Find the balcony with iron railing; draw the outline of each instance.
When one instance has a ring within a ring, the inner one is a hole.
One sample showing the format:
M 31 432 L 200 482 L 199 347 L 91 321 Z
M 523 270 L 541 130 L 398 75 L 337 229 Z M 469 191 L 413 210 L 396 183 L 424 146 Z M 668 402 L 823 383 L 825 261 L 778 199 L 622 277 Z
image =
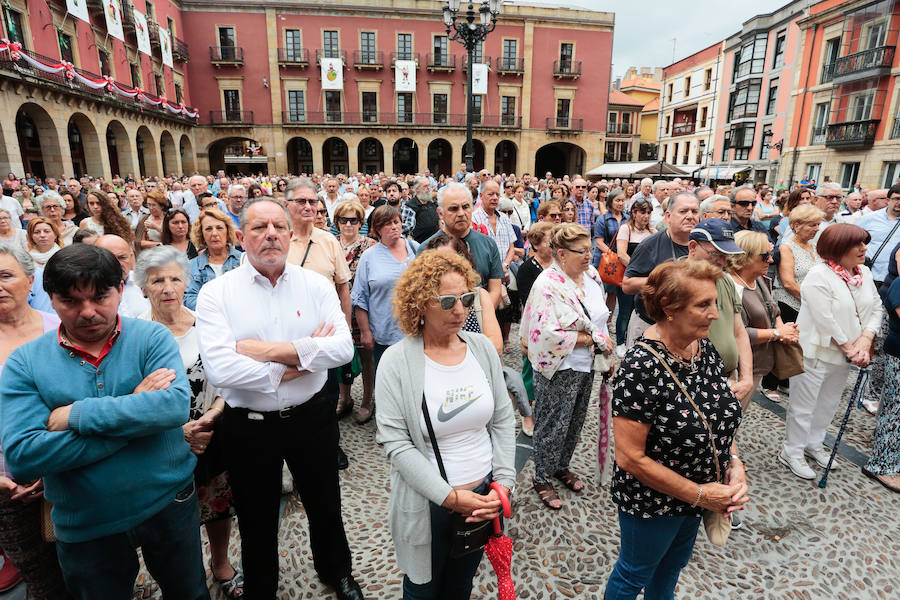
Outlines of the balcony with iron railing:
M 350 111 L 309 111 L 295 110 L 282 111 L 282 123 L 286 126 L 346 126 L 353 127 L 362 125 L 392 127 L 397 126 L 432 127 L 436 126 L 463 129 L 466 125 L 466 115 L 454 113 Z M 522 128 L 522 115 L 474 115 L 473 127 L 485 129 L 494 128 L 499 129 Z
M 421 52 L 391 52 L 390 55 L 391 66 L 395 65 L 395 61 L 402 60 L 414 61 L 418 70 L 421 60 Z
M 476 63 L 485 64 L 490 68 L 492 66 L 492 62 L 491 57 L 483 57 L 479 60 L 476 56 Z M 464 55 L 462 58 L 462 70 L 467 73 L 468 67 L 468 56 Z
M 430 53 L 426 53 L 426 67 L 429 71 L 436 72 L 453 72 L 456 68 L 457 58 L 455 54 L 443 53 L 436 54 Z
M 524 72 L 524 57 L 515 57 L 505 56 L 496 58 L 497 70 L 498 74 L 513 75 L 522 75 Z
M 338 50 L 329 50 L 318 48 L 315 51 L 315 59 L 317 64 L 320 64 L 322 58 L 341 58 L 343 66 L 347 64 L 347 51 L 342 49 Z
M 179 38 L 173 36 L 172 41 L 172 52 L 174 60 L 181 63 L 187 63 L 190 59 L 188 44 Z
M 885 75 L 890 73 L 894 57 L 895 46 L 880 46 L 838 58 L 834 64 L 833 83 L 838 84 L 856 80 Z
M 554 77 L 559 79 L 568 78 L 574 79 L 580 77 L 582 73 L 582 61 L 562 60 L 556 60 L 553 64 L 553 71 Z
M 674 137 L 694 134 L 696 130 L 696 121 L 688 121 L 686 122 L 681 122 L 673 124 L 672 129 L 672 136 Z
M 568 131 L 579 132 L 583 131 L 583 118 L 572 118 L 558 116 L 554 117 L 546 117 L 546 131 Z
M 148 35 L 152 48 L 160 49 L 159 28 L 158 23 L 148 17 L 146 20 L 147 21 Z
M 833 81 L 834 77 L 836 62 L 832 62 L 824 65 L 822 73 L 821 83 L 828 83 Z
M 218 125 L 222 124 L 231 125 L 242 125 L 254 123 L 254 112 L 250 110 L 209 110 L 209 120 L 211 124 Z
M 607 128 L 607 135 L 614 135 L 629 136 L 633 135 L 634 131 L 633 125 L 630 123 L 608 123 Z
M 355 68 L 359 70 L 364 70 L 368 69 L 375 70 L 381 70 L 384 66 L 384 51 L 353 50 L 353 63 Z
M 244 62 L 244 55 L 243 48 L 238 46 L 210 46 L 210 61 L 215 66 L 243 66 Z
M 0 68 L 17 73 L 22 77 L 36 84 L 69 94 L 76 94 L 107 105 L 135 112 L 150 113 L 160 117 L 193 124 L 195 120 L 184 115 L 176 115 L 167 110 L 161 105 L 153 106 L 141 100 L 137 97 L 130 99 L 104 87 L 93 89 L 82 84 L 76 79 L 69 80 L 63 71 L 56 73 L 50 73 L 34 67 L 23 58 L 13 61 L 8 53 L 3 53 L 0 57 Z M 59 59 L 43 55 L 24 48 L 20 52 L 46 64 L 59 64 Z M 103 76 L 76 67 L 77 72 L 92 80 L 100 80 Z M 118 87 L 128 90 L 132 89 L 133 85 L 115 82 Z
M 877 129 L 880 119 L 863 120 L 828 124 L 825 141 L 825 147 L 842 148 L 858 148 L 869 147 L 874 144 Z
M 632 162 L 632 153 L 612 153 L 608 152 L 604 154 L 604 162 Z
M 309 65 L 309 52 L 307 48 L 289 47 L 279 47 L 277 50 L 279 66 L 290 66 L 304 68 Z

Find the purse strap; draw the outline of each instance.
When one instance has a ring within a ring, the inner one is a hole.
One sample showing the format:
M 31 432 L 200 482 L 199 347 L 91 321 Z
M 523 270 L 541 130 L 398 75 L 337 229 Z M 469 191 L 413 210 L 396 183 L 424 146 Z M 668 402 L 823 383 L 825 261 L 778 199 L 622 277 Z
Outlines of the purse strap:
M 424 392 L 423 391 L 422 404 L 422 410 L 432 446 L 435 455 L 439 470 L 443 479 L 449 483 L 439 449 L 428 409 Z
M 873 265 L 886 246 L 893 237 L 897 230 L 900 225 L 900 218 L 898 218 L 896 222 L 891 231 L 880 246 L 871 260 Z
M 710 442 L 713 453 L 716 471 L 717 483 L 722 481 L 720 465 L 717 450 L 715 444 L 713 431 L 704 414 L 695 403 L 692 397 L 686 390 L 678 378 L 668 364 L 656 350 L 644 342 L 637 342 L 637 345 L 641 346 L 655 356 L 676 383 L 682 393 L 692 406 L 694 410 L 699 416 L 706 428 L 710 437 Z

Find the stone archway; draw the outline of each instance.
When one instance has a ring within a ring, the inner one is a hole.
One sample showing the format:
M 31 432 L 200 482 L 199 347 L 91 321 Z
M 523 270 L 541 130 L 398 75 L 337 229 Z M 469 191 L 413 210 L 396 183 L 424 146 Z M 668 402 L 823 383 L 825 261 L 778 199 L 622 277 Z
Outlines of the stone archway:
M 243 137 L 227 137 L 213 141 L 208 147 L 210 173 L 215 173 L 219 170 L 223 170 L 228 175 L 268 173 L 268 158 L 265 148 L 254 139 Z
M 15 122 L 16 130 L 24 171 L 31 172 L 34 176 L 44 179 L 48 177 L 59 177 L 64 171 L 62 149 L 57 128 L 53 120 L 45 109 L 35 103 L 25 103 L 17 110 Z
M 298 175 L 303 173 L 310 174 L 314 172 L 314 168 L 313 149 L 311 144 L 305 137 L 293 137 L 288 141 L 286 149 L 287 163 L 288 172 L 292 174 Z
M 495 149 L 494 164 L 494 173 L 503 173 L 510 174 L 515 172 L 517 161 L 517 147 L 514 142 L 507 140 L 503 140 L 497 144 Z
M 110 172 L 112 177 L 119 176 L 123 178 L 130 175 L 133 177 L 136 171 L 135 162 L 135 156 L 132 144 L 127 131 L 123 124 L 117 120 L 112 120 L 107 126 L 105 135 L 110 167 Z
M 543 177 L 549 170 L 555 178 L 560 178 L 567 174 L 571 176 L 577 173 L 583 173 L 586 155 L 584 149 L 577 145 L 567 142 L 556 142 L 542 146 L 537 151 L 535 155 L 534 177 Z
M 473 152 L 473 157 L 474 171 L 476 172 L 485 168 L 485 156 L 486 152 L 484 143 L 482 141 L 473 138 L 472 142 L 474 147 Z M 462 162 L 465 162 L 465 141 L 461 147 Z
M 431 141 L 428 146 L 427 153 L 427 167 L 435 178 L 442 174 L 450 178 L 453 174 L 452 155 L 452 147 L 449 141 L 442 138 L 438 138 Z
M 182 134 L 179 141 L 179 153 L 181 157 L 182 170 L 184 174 L 192 174 L 197 173 L 196 157 L 194 153 L 192 141 L 188 135 Z
M 346 141 L 337 137 L 331 137 L 326 139 L 322 146 L 323 160 L 323 173 L 327 174 L 336 175 L 339 173 L 349 174 L 349 149 Z
M 381 142 L 375 138 L 369 137 L 360 141 L 357 147 L 358 157 L 358 171 L 369 174 L 376 174 L 384 170 L 384 148 Z
M 394 144 L 392 149 L 394 174 L 414 174 L 419 172 L 418 155 L 418 147 L 416 142 L 409 138 L 400 138 Z
M 90 175 L 96 177 L 103 176 L 105 171 L 103 167 L 101 150 L 99 137 L 96 129 L 91 119 L 82 113 L 76 112 L 69 119 L 67 129 L 70 152 L 72 159 L 74 176 L 79 178 L 85 175 Z
M 138 171 L 141 177 L 162 176 L 161 168 L 159 162 L 155 142 L 151 133 L 147 127 L 142 125 L 137 129 L 135 146 L 138 166 Z
M 167 175 L 180 172 L 179 163 L 173 136 L 168 130 L 163 130 L 160 135 L 160 139 L 159 143 L 160 149 L 160 154 L 162 165 L 162 175 Z

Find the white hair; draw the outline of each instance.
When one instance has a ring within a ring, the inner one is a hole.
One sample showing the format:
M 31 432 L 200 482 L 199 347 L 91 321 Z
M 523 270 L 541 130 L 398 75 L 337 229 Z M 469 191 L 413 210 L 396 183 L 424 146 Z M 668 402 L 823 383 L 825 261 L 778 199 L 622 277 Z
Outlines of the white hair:
M 140 288 L 144 288 L 147 283 L 150 270 L 165 267 L 174 264 L 181 268 L 186 286 L 190 279 L 190 265 L 186 257 L 185 253 L 172 246 L 166 245 L 160 245 L 144 250 L 138 257 L 133 273 L 135 284 Z
M 640 185 L 641 187 L 645 185 L 653 185 L 653 181 L 650 177 L 646 177 L 642 179 L 641 178 Z
M 839 192 L 843 193 L 843 190 L 839 183 L 833 182 L 825 182 L 816 188 L 815 195 L 820 197 L 824 195 L 825 190 L 839 191 Z
M 230 185 L 227 191 L 228 195 L 230 196 L 232 191 L 241 191 L 245 193 L 246 195 L 246 189 L 243 185 L 239 184 L 232 184 L 234 185 Z
M 64 211 L 67 206 L 64 198 L 57 192 L 52 190 L 47 190 L 35 199 L 41 209 L 44 203 L 48 201 L 58 203 Z
M 463 192 L 470 202 L 473 201 L 472 195 L 470 189 L 466 186 L 460 183 L 454 181 L 447 184 L 438 191 L 438 205 L 443 209 L 443 200 L 447 191 L 458 191 Z

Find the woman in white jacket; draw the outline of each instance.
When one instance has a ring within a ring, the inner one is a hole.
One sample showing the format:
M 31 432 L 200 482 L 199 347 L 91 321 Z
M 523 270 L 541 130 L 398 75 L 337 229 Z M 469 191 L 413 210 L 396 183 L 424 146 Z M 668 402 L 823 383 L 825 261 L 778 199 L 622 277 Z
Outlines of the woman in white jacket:
M 822 445 L 826 428 L 833 418 L 847 381 L 851 364 L 863 367 L 870 362 L 874 337 L 879 328 L 883 309 L 870 271 L 864 264 L 866 248 L 871 236 L 859 226 L 848 224 L 833 224 L 823 231 L 817 244 L 817 252 L 824 261 L 810 269 L 801 286 L 801 305 L 797 321 L 799 329 L 799 342 L 802 348 L 804 372 L 790 379 L 790 401 L 786 421 L 786 437 L 779 458 L 796 476 L 812 480 L 816 475 L 804 458 L 804 454 L 814 459 L 819 466 L 826 467 L 831 452 Z

